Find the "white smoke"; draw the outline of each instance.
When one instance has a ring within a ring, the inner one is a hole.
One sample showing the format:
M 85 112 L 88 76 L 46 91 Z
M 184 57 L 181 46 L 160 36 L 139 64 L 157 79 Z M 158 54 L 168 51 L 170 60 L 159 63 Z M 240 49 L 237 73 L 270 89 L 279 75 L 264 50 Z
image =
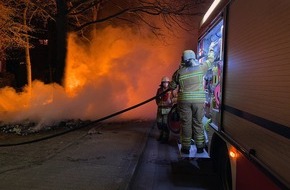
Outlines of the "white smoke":
M 96 33 L 96 38 L 92 40 L 90 44 L 80 43 L 75 35 L 69 35 L 66 80 L 69 84 L 76 83 L 73 88 L 73 95 L 68 93 L 67 89 L 56 84 L 44 84 L 39 81 L 33 81 L 31 95 L 26 88 L 22 93 L 16 93 L 14 89 L 6 87 L 0 90 L 0 121 L 5 122 L 20 122 L 24 120 L 29 120 L 41 123 L 49 123 L 66 119 L 88 119 L 95 120 L 139 103 L 154 96 L 159 85 L 162 76 L 169 76 L 170 78 L 174 71 L 178 68 L 181 54 L 184 49 L 195 48 L 194 37 L 190 35 L 186 35 L 182 38 L 169 39 L 166 43 L 162 43 L 153 36 L 147 33 L 144 36 L 129 29 L 108 27 Z M 123 114 L 114 119 L 155 119 L 156 109 L 155 101 L 148 104 Z

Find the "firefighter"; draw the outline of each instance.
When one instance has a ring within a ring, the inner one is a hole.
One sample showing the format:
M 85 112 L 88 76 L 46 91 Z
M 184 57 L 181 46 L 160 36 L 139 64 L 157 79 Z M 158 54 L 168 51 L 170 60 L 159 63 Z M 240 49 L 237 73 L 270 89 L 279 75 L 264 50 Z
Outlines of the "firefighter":
M 204 112 L 203 107 L 205 99 L 205 92 L 203 86 L 203 78 L 208 68 L 207 64 L 201 64 L 196 60 L 196 56 L 193 50 L 185 50 L 183 53 L 183 61 L 184 65 L 177 70 L 172 76 L 172 80 L 169 85 L 169 88 L 172 89 L 179 87 L 177 102 L 178 114 L 179 112 L 181 127 L 180 138 L 182 147 L 181 150 L 182 153 L 189 154 L 190 150 L 192 134 L 197 148 L 197 153 L 202 153 L 204 148 L 204 133 L 202 123 L 202 119 Z
M 170 111 L 173 104 L 172 100 L 173 96 L 173 95 L 172 91 L 168 91 L 163 95 L 156 98 L 156 103 L 158 107 L 157 110 L 157 126 L 160 132 L 160 134 L 157 140 L 161 142 L 161 143 L 165 143 L 168 141 L 170 132 L 168 127 L 167 124 L 167 118 L 168 114 Z M 168 90 L 168 87 L 170 80 L 168 77 L 164 76 L 165 77 L 162 77 L 160 86 L 157 91 L 156 95 L 160 94 L 165 91 Z

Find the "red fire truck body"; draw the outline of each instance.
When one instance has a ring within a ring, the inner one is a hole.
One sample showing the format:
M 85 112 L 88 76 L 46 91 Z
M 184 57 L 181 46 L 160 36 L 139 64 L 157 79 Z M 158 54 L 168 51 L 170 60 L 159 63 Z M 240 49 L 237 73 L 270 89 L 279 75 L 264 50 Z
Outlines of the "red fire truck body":
M 219 2 L 217 6 L 207 20 L 203 20 L 201 25 L 197 51 L 200 63 L 209 64 L 210 68 L 205 77 L 205 87 L 207 95 L 205 110 L 204 124 L 208 129 L 208 140 L 209 153 L 215 164 L 215 168 L 218 172 L 223 183 L 224 189 L 249 190 L 266 189 L 290 189 L 290 99 L 290 0 L 225 0 Z

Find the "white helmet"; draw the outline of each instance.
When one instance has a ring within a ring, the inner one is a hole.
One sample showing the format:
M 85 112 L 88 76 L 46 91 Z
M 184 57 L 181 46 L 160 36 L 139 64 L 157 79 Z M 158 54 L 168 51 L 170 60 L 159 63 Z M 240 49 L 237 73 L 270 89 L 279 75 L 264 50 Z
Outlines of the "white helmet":
M 183 53 L 183 61 L 186 67 L 190 66 L 194 66 L 199 65 L 198 61 L 196 60 L 196 56 L 193 50 L 185 50 Z
M 193 50 L 185 50 L 183 53 L 183 60 L 185 60 L 194 59 L 195 61 L 196 57 L 196 56 Z

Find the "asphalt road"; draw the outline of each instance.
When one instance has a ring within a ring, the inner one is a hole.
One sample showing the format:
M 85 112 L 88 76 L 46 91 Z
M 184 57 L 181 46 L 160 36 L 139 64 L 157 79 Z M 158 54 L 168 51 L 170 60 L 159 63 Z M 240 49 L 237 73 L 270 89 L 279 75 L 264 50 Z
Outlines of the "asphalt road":
M 35 143 L 16 146 L 0 147 L 0 189 L 3 190 L 80 190 L 108 190 L 127 189 L 133 175 L 148 136 L 148 131 L 152 126 L 152 122 L 148 121 L 129 121 L 121 123 L 106 123 L 100 126 L 95 126 L 90 129 L 83 129 L 74 131 L 58 137 Z M 27 137 L 15 137 L 11 136 L 2 138 L 0 144 L 8 144 L 12 142 L 36 138 L 31 136 Z M 38 134 L 37 138 L 41 137 Z
M 211 170 L 211 161 L 207 159 L 195 159 L 188 161 L 180 161 L 177 156 L 178 152 L 176 142 L 177 136 L 171 136 L 169 144 L 161 144 L 155 140 L 158 132 L 154 121 L 125 121 L 117 123 L 103 123 L 78 130 L 59 136 L 34 143 L 15 146 L 0 147 L 0 190 L 7 190 L 99 190 L 158 190 L 169 189 L 179 190 L 196 189 L 200 190 L 219 189 L 217 176 Z M 0 144 L 18 143 L 22 141 L 32 140 L 49 134 L 48 133 L 24 136 L 0 136 Z
M 147 143 L 141 158 L 139 164 L 131 184 L 130 189 L 135 190 L 187 190 L 191 189 L 196 190 L 217 190 L 221 189 L 220 186 L 218 176 L 213 172 L 212 167 L 212 162 L 210 159 L 200 158 L 199 159 L 183 160 L 179 159 L 178 155 L 179 155 L 177 144 L 178 135 L 171 135 L 170 140 L 168 144 L 163 144 L 159 143 L 156 139 L 158 135 L 158 130 L 155 126 L 150 132 Z

